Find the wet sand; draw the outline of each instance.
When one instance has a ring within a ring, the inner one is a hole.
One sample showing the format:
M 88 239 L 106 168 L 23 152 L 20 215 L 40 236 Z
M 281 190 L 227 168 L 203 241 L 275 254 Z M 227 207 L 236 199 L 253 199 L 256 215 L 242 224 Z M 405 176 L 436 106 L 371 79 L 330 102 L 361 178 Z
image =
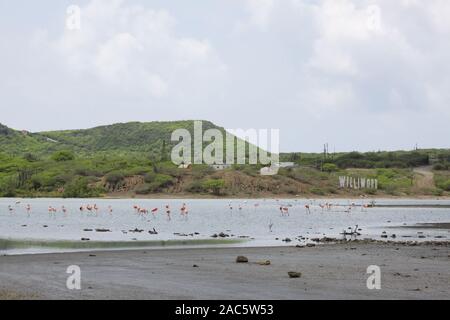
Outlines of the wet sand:
M 413 246 L 373 243 L 350 243 L 300 248 L 293 247 L 251 248 L 173 249 L 70 253 L 16 256 L 0 256 L 0 299 L 450 299 L 450 244 Z M 80 265 L 82 274 L 82 290 L 74 291 L 66 289 L 66 270 L 69 265 Z M 381 290 L 368 290 L 366 284 L 367 277 L 366 270 L 369 265 L 378 265 L 381 269 Z M 248 257 L 249 263 L 238 264 L 234 261 L 239 254 Z M 289 279 L 288 271 L 302 272 L 301 278 Z M 272 264 L 265 266 L 256 263 L 263 260 L 270 260 Z

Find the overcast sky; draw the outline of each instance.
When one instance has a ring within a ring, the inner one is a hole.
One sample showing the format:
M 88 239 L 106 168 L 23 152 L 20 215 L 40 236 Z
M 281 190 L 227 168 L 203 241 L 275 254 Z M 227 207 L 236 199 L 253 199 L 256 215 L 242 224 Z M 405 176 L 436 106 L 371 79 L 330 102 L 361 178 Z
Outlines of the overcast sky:
M 193 119 L 206 119 L 226 128 L 279 128 L 281 151 L 321 151 L 325 142 L 329 143 L 331 151 L 412 149 L 417 142 L 420 147 L 450 147 L 450 0 L 354 0 L 227 0 L 165 1 L 111 0 L 59 1 L 0 0 L 0 122 L 14 128 L 34 131 L 90 127 L 118 122 Z M 81 30 L 67 29 L 67 7 L 77 4 L 81 9 Z

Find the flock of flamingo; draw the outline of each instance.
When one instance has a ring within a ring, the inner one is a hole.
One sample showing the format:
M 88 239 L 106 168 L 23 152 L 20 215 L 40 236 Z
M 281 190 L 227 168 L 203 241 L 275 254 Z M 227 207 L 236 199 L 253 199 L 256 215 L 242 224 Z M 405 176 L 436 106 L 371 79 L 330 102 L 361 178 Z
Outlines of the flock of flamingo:
M 321 203 L 316 203 L 316 200 L 311 200 L 310 202 L 304 205 L 305 212 L 310 214 L 314 211 L 320 210 L 322 212 L 326 211 L 333 212 L 342 212 L 349 213 L 357 207 L 361 207 L 361 211 L 362 211 L 373 206 L 373 204 L 365 204 L 357 205 L 355 202 L 346 204 L 348 205 L 334 204 L 329 202 Z M 133 205 L 132 208 L 136 214 L 144 219 L 150 214 L 155 218 L 159 212 L 161 212 L 166 215 L 168 221 L 172 220 L 171 214 L 172 210 L 169 204 L 166 204 L 161 210 L 157 207 L 150 209 L 137 205 Z M 79 206 L 79 212 L 85 212 L 96 215 L 100 212 L 100 208 L 95 204 L 88 204 Z M 49 216 L 56 217 L 57 212 L 62 212 L 64 216 L 68 216 L 69 209 L 63 205 L 58 208 L 53 206 L 49 206 L 48 209 Z M 281 216 L 290 216 L 290 208 L 294 207 L 292 203 L 286 204 L 279 204 L 280 200 L 276 200 Z M 229 210 L 231 211 L 235 209 L 241 211 L 248 208 L 247 202 L 246 200 L 234 206 L 231 201 L 228 205 Z M 187 220 L 189 213 L 188 207 L 186 203 L 183 203 L 179 209 L 180 216 Z M 15 213 L 17 206 L 20 206 L 21 202 L 16 201 L 15 206 L 11 205 L 7 206 L 10 213 Z M 25 205 L 25 211 L 29 217 L 32 213 L 32 208 L 30 204 Z M 107 211 L 111 216 L 114 212 L 112 205 L 107 205 Z M 260 203 L 254 203 L 253 206 L 255 211 L 260 207 Z

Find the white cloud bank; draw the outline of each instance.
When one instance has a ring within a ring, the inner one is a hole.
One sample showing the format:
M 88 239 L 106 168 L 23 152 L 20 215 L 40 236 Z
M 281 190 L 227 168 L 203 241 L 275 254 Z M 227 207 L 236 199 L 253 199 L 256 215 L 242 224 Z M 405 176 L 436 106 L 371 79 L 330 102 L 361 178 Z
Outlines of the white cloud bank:
M 418 142 L 419 146 L 448 147 L 450 112 L 450 36 L 450 1 L 444 0 L 319 0 L 279 0 L 211 1 L 201 10 L 187 10 L 190 4 L 180 1 L 170 4 L 156 0 L 147 2 L 92 0 L 81 8 L 81 30 L 53 29 L 49 26 L 29 23 L 30 33 L 23 34 L 13 26 L 5 26 L 0 33 L 4 41 L 0 45 L 0 96 L 2 103 L 2 122 L 15 127 L 35 130 L 87 126 L 129 120 L 209 119 L 229 128 L 281 128 L 281 148 L 285 150 L 319 150 L 325 141 L 341 150 L 360 149 L 364 150 L 408 148 Z M 50 1 L 43 5 L 45 10 L 53 10 Z M 56 12 L 53 16 L 63 18 L 66 12 Z

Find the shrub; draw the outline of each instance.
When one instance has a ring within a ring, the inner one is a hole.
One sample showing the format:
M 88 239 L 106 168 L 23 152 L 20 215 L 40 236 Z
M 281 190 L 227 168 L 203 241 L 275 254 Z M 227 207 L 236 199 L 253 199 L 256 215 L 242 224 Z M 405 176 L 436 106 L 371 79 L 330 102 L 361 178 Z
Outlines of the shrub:
M 144 181 L 147 183 L 151 183 L 155 180 L 156 176 L 156 174 L 152 172 L 144 174 Z
M 26 161 L 30 162 L 34 162 L 39 160 L 37 156 L 31 153 L 25 153 L 23 157 Z
M 52 159 L 55 161 L 59 162 L 66 161 L 74 160 L 75 158 L 75 157 L 72 151 L 65 150 L 56 152 L 52 155 Z
M 311 187 L 310 192 L 316 195 L 325 195 L 326 193 L 323 189 L 316 187 L 313 188 L 312 189 Z
M 205 177 L 214 173 L 215 171 L 213 168 L 208 165 L 194 165 L 192 168 L 192 173 L 195 179 L 201 179 Z
M 171 176 L 163 174 L 157 174 L 155 178 L 153 183 L 156 185 L 158 185 L 159 188 L 164 188 L 169 186 L 173 184 L 173 179 Z
M 223 190 L 225 186 L 225 181 L 222 179 L 211 179 L 204 182 L 203 183 L 203 188 L 206 190 L 211 192 L 215 195 L 220 195 Z
M 447 180 L 439 183 L 438 186 L 439 188 L 444 190 L 446 191 L 450 191 L 450 179 Z
M 75 179 L 65 187 L 63 194 L 64 199 L 65 198 L 87 198 L 94 197 L 99 195 L 99 193 L 97 189 L 90 188 L 88 185 L 88 182 L 86 178 L 79 177 Z
M 338 169 L 337 165 L 336 165 L 332 163 L 325 163 L 323 166 L 323 171 L 328 172 L 334 172 L 338 171 Z
M 125 177 L 124 177 L 123 173 L 119 172 L 110 172 L 106 177 L 106 182 L 110 184 L 111 185 L 115 186 L 122 182 L 123 181 Z
M 201 193 L 205 191 L 203 184 L 201 181 L 192 181 L 187 187 L 186 185 L 185 191 L 192 193 Z
M 438 163 L 433 166 L 433 170 L 440 171 L 448 170 L 449 168 L 449 167 L 448 163 Z
M 142 195 L 149 194 L 151 191 L 151 187 L 148 183 L 144 184 L 140 186 L 135 189 L 136 194 L 140 194 Z
M 147 194 L 152 193 L 159 192 L 163 189 L 168 187 L 174 183 L 173 179 L 171 176 L 162 174 L 149 174 L 144 177 L 146 183 L 136 189 L 136 193 L 141 194 Z

